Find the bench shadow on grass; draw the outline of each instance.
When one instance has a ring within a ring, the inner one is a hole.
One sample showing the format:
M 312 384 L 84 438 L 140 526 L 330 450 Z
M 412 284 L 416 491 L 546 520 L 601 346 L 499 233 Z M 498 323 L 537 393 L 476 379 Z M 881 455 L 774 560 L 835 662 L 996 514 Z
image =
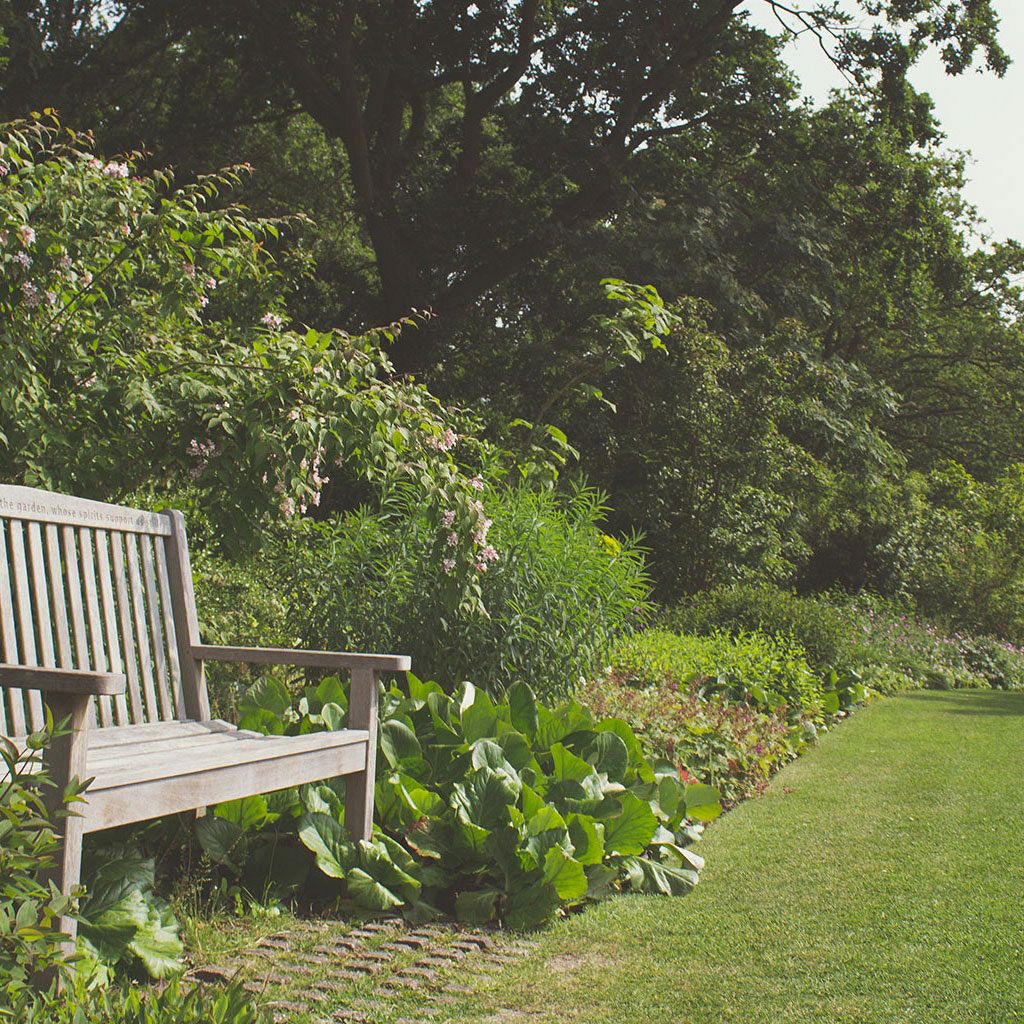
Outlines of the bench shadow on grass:
M 942 703 L 949 705 L 946 710 L 952 714 L 970 716 L 1024 716 L 1024 692 L 995 690 L 963 690 L 959 691 L 924 691 L 907 695 L 910 700 L 927 701 L 931 704 Z

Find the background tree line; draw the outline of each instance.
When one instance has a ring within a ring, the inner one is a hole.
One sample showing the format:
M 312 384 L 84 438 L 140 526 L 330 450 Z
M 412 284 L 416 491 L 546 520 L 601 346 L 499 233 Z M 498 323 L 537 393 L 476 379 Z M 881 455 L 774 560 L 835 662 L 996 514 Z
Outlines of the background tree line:
M 261 216 L 304 213 L 288 242 L 314 256 L 315 272 L 293 279 L 287 309 L 300 322 L 360 329 L 427 307 L 438 316 L 397 339 L 389 353 L 398 373 L 413 374 L 437 396 L 468 409 L 494 441 L 526 452 L 549 427 L 564 433 L 580 455 L 570 472 L 608 491 L 614 530 L 643 533 L 660 597 L 671 599 L 727 580 L 765 579 L 808 590 L 866 587 L 915 597 L 974 627 L 1018 634 L 1022 428 L 1021 246 L 1014 242 L 981 242 L 976 214 L 963 199 L 964 159 L 947 147 L 928 100 L 905 77 L 924 48 L 937 45 L 951 75 L 982 63 L 997 75 L 1007 68 L 990 2 L 939 0 L 842 5 L 766 3 L 792 28 L 815 30 L 851 85 L 819 109 L 802 103 L 779 39 L 754 26 L 736 1 L 516 0 L 476 4 L 398 0 L 33 2 L 8 0 L 0 6 L 4 45 L 0 117 L 56 106 L 67 123 L 93 128 L 105 152 L 146 146 L 153 166 L 173 164 L 184 181 L 215 167 L 247 161 L 257 169 L 243 197 Z M 601 279 L 651 283 L 665 302 L 663 346 L 622 338 Z M 342 471 L 325 491 L 324 511 L 353 508 L 366 494 Z

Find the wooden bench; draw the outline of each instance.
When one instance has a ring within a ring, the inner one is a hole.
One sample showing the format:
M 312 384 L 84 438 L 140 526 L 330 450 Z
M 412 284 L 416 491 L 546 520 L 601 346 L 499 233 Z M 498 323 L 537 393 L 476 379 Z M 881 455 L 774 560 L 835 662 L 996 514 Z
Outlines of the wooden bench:
M 347 776 L 346 824 L 355 839 L 369 839 L 372 826 L 379 673 L 409 669 L 406 656 L 209 646 L 200 642 L 184 522 L 181 512 L 152 513 L 19 486 L 0 485 L 0 733 L 19 745 L 26 734 L 44 727 L 46 704 L 56 720 L 69 719 L 70 732 L 50 743 L 43 758 L 60 791 L 71 779 L 92 780 L 77 815 L 57 821 L 63 847 L 53 878 L 65 893 L 78 882 L 84 833 L 333 777 Z M 211 718 L 203 667 L 206 661 L 282 664 L 351 672 L 349 729 L 293 737 L 263 736 Z M 72 940 L 76 925 L 68 918 L 61 926 Z

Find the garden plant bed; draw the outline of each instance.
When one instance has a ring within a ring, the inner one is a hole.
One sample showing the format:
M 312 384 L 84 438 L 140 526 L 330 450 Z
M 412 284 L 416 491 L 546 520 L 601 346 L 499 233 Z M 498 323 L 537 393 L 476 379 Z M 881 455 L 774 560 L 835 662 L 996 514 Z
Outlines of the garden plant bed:
M 1024 923 L 1024 878 L 1018 854 L 1024 814 L 1018 791 L 1024 764 L 1024 695 L 1011 692 L 917 693 L 879 702 L 821 741 L 817 748 L 778 774 L 762 798 L 743 803 L 711 829 L 703 847 L 709 865 L 696 892 L 684 902 L 634 896 L 614 900 L 552 928 L 524 961 L 488 979 L 449 1019 L 461 1021 L 508 1020 L 618 1024 L 653 1018 L 700 1024 L 723 1021 L 747 1024 L 859 1024 L 870 1021 L 933 1024 L 1016 1020 L 1024 1011 L 1024 960 L 1019 939 Z

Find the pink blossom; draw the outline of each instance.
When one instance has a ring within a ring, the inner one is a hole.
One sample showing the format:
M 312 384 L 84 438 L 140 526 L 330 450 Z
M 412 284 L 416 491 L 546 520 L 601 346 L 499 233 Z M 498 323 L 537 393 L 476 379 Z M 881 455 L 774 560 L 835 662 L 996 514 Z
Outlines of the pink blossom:
M 27 225 L 25 225 L 18 229 L 18 235 L 23 245 L 27 247 L 33 244 L 36 239 L 36 234 L 33 228 Z
M 21 286 L 24 302 L 27 307 L 33 308 L 39 305 L 40 299 L 39 292 L 36 286 L 32 282 L 24 281 Z
M 483 549 L 480 554 L 481 559 L 487 562 L 493 562 L 498 560 L 499 555 L 495 548 L 491 545 L 487 545 Z
M 111 161 L 103 169 L 103 175 L 116 179 L 125 179 L 129 176 L 128 163 Z
M 453 547 L 457 546 L 458 542 L 458 534 L 453 531 L 448 534 L 446 541 L 449 547 Z
M 274 312 L 266 312 L 261 319 L 261 323 L 269 328 L 276 329 L 282 326 L 283 322 L 283 318 Z
M 46 300 L 48 305 L 55 305 L 57 301 L 57 295 L 55 291 L 51 290 L 47 290 L 45 294 L 46 294 Z
M 492 524 L 492 520 L 484 518 L 480 523 L 474 533 L 474 541 L 479 545 L 483 545 L 486 541 L 488 531 Z
M 483 481 L 480 475 L 476 475 L 469 482 L 472 488 L 478 491 L 482 491 L 484 487 Z
M 187 262 L 183 266 L 183 271 L 188 279 L 194 279 L 196 274 L 196 269 L 193 263 Z
M 10 168 L 6 161 L 0 159 L 0 177 L 5 177 L 9 172 Z
M 441 565 L 443 570 L 446 574 L 450 574 L 454 571 L 456 563 L 453 558 L 446 558 L 442 560 Z
M 444 512 L 442 516 L 442 523 L 447 528 L 451 528 L 454 524 L 456 516 L 455 510 L 449 509 Z
M 291 409 L 288 414 L 288 419 L 293 422 L 300 420 L 301 415 L 300 411 L 297 409 Z
M 207 296 L 204 295 L 199 297 L 198 304 L 200 309 L 206 308 L 209 301 Z
M 23 268 L 28 269 L 32 263 L 31 257 L 24 251 L 19 251 L 15 256 L 15 261 L 19 263 Z
M 285 497 L 282 501 L 280 507 L 283 514 L 288 517 L 294 516 L 295 512 L 295 503 L 293 498 L 289 497 Z
M 124 223 L 119 226 L 119 229 L 122 235 L 127 237 L 131 231 L 129 224 Z
M 210 275 L 206 280 L 205 285 L 206 289 L 211 290 L 215 289 L 217 286 L 217 282 L 215 278 Z
M 63 253 L 60 258 L 59 263 L 61 269 L 66 273 L 70 271 L 72 266 L 72 262 L 70 257 L 67 253 Z
M 474 564 L 475 569 L 479 573 L 483 573 L 487 571 L 488 567 L 488 563 L 482 559 L 478 559 Z
M 99 170 L 103 166 L 102 161 L 97 158 L 93 157 L 88 161 L 88 165 L 91 169 L 95 170 Z
M 90 271 L 86 271 L 86 272 L 82 274 L 80 279 L 83 286 L 85 287 L 89 287 L 93 280 L 93 276 Z
M 446 428 L 441 437 L 432 437 L 427 442 L 430 447 L 439 452 L 446 452 L 451 450 L 456 444 L 458 440 L 458 435 L 452 428 Z

